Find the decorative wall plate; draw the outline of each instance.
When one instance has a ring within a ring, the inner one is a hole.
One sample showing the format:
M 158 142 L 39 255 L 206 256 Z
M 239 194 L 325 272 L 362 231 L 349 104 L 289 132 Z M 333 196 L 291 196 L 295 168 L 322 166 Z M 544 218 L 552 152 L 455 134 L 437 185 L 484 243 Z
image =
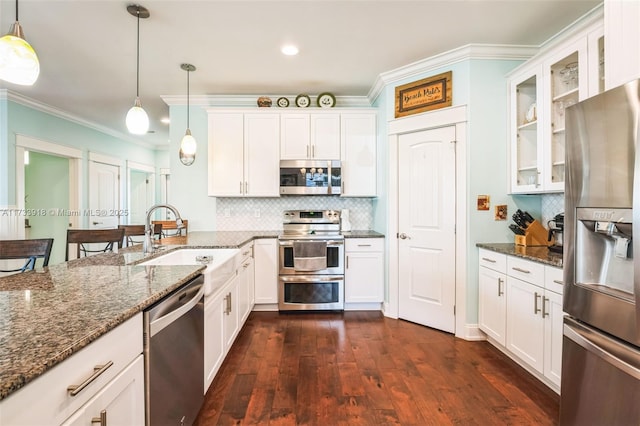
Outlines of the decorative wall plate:
M 295 98 L 295 103 L 297 107 L 305 108 L 309 106 L 311 102 L 309 96 L 305 94 L 300 94 Z
M 285 108 L 289 106 L 289 100 L 285 97 L 281 97 L 277 99 L 276 103 L 278 107 L 280 107 Z
M 335 106 L 336 102 L 335 96 L 331 93 L 325 92 L 326 93 L 321 93 L 317 98 L 317 105 L 318 107 L 327 108 L 331 108 Z

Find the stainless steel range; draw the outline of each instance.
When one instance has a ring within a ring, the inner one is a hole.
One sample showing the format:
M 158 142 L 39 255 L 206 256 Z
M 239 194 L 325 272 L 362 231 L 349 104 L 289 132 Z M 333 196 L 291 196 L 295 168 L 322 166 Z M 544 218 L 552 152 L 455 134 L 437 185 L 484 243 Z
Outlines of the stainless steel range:
M 283 232 L 279 238 L 279 258 L 278 305 L 280 311 L 307 310 L 344 310 L 344 238 L 340 233 L 340 212 L 333 210 L 288 210 L 283 213 Z

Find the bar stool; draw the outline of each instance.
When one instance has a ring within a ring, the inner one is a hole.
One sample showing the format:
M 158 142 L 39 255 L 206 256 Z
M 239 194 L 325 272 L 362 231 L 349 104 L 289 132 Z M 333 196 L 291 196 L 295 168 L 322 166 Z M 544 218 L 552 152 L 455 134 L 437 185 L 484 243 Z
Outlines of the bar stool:
M 69 244 L 77 244 L 77 258 L 81 258 L 81 251 L 86 256 L 90 253 L 100 253 L 112 251 L 114 243 L 117 243 L 119 250 L 122 246 L 124 237 L 124 229 L 120 228 L 112 229 L 67 229 L 67 241 L 65 253 L 65 260 L 69 261 Z M 105 247 L 101 249 L 89 249 L 83 245 L 90 243 L 106 243 Z
M 182 219 L 183 228 L 178 228 L 175 220 L 158 220 L 152 221 L 152 224 L 162 224 L 162 238 L 170 237 L 175 236 L 187 235 L 188 231 L 188 220 Z
M 144 242 L 141 240 L 136 240 L 131 237 L 140 236 L 144 237 L 145 233 L 145 225 L 119 225 L 118 228 L 124 229 L 124 243 L 126 247 L 131 246 L 137 244 L 141 244 Z M 153 225 L 153 234 L 157 239 L 161 238 L 162 230 L 163 226 L 159 223 Z
M 35 269 L 35 265 L 36 259 L 43 258 L 43 266 L 48 266 L 51 251 L 54 239 L 50 238 L 47 239 L 4 240 L 0 242 L 0 260 L 26 259 L 26 263 L 21 267 L 16 269 L 4 270 L 0 269 L 0 272 L 4 273 L 23 272 Z

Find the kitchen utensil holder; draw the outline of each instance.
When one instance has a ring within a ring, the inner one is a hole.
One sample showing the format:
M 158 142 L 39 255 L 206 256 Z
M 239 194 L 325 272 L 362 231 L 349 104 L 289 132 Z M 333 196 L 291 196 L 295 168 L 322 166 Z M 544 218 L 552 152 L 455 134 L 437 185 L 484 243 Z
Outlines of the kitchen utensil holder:
M 546 246 L 549 244 L 548 239 L 548 232 L 537 220 L 533 220 L 525 230 L 525 235 L 515 235 L 515 244 L 521 246 Z

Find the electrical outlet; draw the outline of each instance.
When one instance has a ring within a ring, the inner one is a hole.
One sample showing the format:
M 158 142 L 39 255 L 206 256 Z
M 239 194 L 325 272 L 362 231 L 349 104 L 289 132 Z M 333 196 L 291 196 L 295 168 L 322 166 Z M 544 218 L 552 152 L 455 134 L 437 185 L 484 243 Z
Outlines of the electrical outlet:
M 226 217 L 230 217 L 230 210 L 229 208 L 225 208 L 224 211 L 224 216 Z
M 259 218 L 260 216 L 260 209 L 254 209 L 254 217 Z

